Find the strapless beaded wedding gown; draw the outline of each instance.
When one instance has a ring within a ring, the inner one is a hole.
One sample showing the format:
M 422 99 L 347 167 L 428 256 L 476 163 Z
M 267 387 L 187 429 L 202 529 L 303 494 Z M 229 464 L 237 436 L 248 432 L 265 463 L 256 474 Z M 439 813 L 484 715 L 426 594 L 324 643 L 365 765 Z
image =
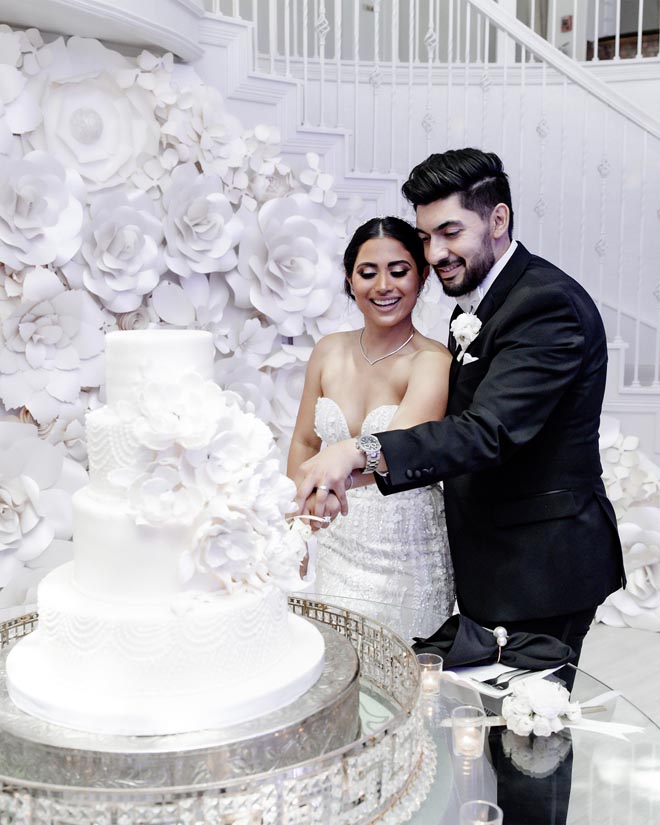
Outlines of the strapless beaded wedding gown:
M 409 641 L 414 636 L 429 636 L 453 613 L 455 593 L 453 571 L 446 534 L 443 495 L 438 485 L 428 486 L 384 497 L 374 484 L 348 491 L 349 514 L 345 517 L 338 516 L 330 526 L 317 532 L 316 582 L 313 589 L 338 605 L 342 596 L 369 601 L 369 610 L 360 606 L 360 611 L 388 625 Z M 334 400 L 322 397 L 317 400 L 315 412 L 315 431 L 326 445 L 351 437 L 344 414 Z M 367 414 L 360 433 L 375 433 L 387 429 L 397 409 L 395 405 L 379 406 Z

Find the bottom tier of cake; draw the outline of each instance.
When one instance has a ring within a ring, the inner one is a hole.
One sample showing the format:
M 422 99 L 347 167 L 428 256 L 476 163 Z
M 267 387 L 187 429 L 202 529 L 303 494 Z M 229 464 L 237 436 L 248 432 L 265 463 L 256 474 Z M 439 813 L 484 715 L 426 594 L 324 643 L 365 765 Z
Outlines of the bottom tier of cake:
M 225 597 L 210 594 L 139 603 L 114 599 L 106 601 L 79 591 L 74 582 L 72 565 L 64 565 L 47 576 L 39 587 L 40 627 L 13 648 L 6 664 L 9 695 L 20 709 L 46 721 L 91 732 L 130 735 L 158 735 L 218 727 L 262 716 L 293 701 L 313 685 L 323 671 L 324 649 L 322 636 L 309 622 L 288 612 L 286 597 L 277 588 Z

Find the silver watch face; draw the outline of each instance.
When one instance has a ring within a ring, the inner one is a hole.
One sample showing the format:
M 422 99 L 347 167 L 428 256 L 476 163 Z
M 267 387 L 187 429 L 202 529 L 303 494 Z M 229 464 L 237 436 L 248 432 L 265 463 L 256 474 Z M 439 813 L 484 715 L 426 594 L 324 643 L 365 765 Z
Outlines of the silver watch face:
M 367 453 L 380 452 L 381 448 L 380 442 L 376 436 L 369 434 L 365 435 L 360 435 L 357 439 L 358 448 Z

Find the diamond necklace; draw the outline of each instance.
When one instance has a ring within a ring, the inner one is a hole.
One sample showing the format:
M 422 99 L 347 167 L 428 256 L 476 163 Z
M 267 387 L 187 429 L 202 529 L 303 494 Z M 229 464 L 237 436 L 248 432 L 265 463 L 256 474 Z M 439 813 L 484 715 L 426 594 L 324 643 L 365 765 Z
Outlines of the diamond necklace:
M 363 337 L 365 329 L 363 328 L 360 334 L 359 341 L 360 350 L 365 360 L 371 365 L 375 365 L 376 363 L 396 354 L 404 348 L 412 339 L 415 333 L 414 328 L 413 330 L 408 338 L 399 346 L 394 350 L 384 355 L 372 360 L 366 354 L 363 344 Z

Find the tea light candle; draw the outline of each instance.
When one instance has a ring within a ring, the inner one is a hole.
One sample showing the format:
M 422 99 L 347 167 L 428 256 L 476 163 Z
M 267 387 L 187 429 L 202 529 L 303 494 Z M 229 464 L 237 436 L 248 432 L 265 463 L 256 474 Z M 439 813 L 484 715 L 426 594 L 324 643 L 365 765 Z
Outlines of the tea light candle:
M 483 755 L 485 732 L 485 712 L 480 708 L 473 706 L 460 706 L 452 710 L 452 741 L 454 754 L 467 759 L 475 759 Z
M 426 695 L 437 695 L 440 691 L 440 686 L 443 663 L 442 657 L 436 654 L 426 653 L 421 653 L 417 655 L 417 660 L 420 668 L 421 684 L 422 692 Z

